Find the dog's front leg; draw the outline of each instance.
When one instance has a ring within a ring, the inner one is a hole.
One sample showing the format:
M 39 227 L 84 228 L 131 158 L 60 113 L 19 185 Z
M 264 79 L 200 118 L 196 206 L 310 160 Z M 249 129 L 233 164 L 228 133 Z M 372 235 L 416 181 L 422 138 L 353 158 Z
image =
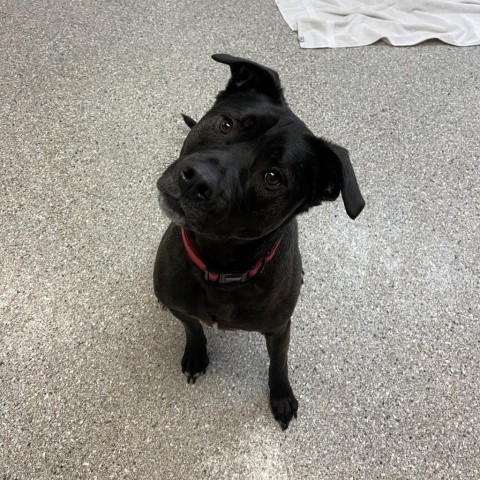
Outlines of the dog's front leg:
M 183 323 L 185 329 L 186 341 L 184 354 L 181 362 L 182 372 L 186 375 L 188 383 L 194 384 L 197 378 L 200 374 L 205 372 L 209 362 L 206 346 L 207 342 L 202 326 L 199 321 L 180 312 L 171 310 L 174 315 Z
M 294 395 L 288 379 L 288 367 L 287 360 L 290 337 L 290 320 L 283 331 L 279 333 L 265 335 L 270 360 L 269 375 L 270 402 L 273 414 L 275 418 L 280 424 L 283 430 L 287 428 L 292 417 L 297 417 L 298 402 Z

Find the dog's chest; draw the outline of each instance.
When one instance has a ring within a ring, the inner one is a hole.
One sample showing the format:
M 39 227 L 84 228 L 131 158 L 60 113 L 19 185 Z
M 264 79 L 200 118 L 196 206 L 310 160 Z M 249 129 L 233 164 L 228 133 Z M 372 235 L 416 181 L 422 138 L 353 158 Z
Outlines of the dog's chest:
M 254 327 L 249 321 L 250 315 L 243 314 L 236 309 L 235 306 L 227 305 L 222 305 L 222 306 L 202 308 L 199 312 L 199 319 L 205 324 L 211 327 L 218 329 L 230 330 L 231 329 L 254 329 Z
M 218 289 L 208 289 L 198 303 L 196 315 L 203 323 L 212 327 L 222 329 L 235 329 L 254 330 L 258 329 L 259 314 L 261 307 L 257 302 L 253 301 L 251 293 L 234 291 L 222 291 Z

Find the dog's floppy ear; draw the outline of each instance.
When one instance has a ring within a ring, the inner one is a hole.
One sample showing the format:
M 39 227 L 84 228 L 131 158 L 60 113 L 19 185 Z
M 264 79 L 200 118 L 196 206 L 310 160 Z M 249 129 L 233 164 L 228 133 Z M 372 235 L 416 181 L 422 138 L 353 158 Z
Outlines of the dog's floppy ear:
M 229 65 L 231 70 L 231 77 L 228 83 L 225 91 L 220 93 L 220 96 L 239 91 L 244 91 L 252 89 L 267 95 L 273 100 L 280 103 L 285 101 L 282 91 L 279 76 L 274 70 L 249 60 L 225 54 L 215 54 L 211 56 L 215 61 Z
M 314 177 L 315 183 L 313 194 L 313 198 L 311 198 L 311 206 L 320 204 L 322 200 L 331 201 L 336 199 L 341 192 L 343 201 L 346 211 L 350 218 L 355 219 L 361 212 L 365 206 L 365 202 L 361 194 L 352 165 L 350 161 L 349 154 L 345 148 L 318 138 L 315 138 L 313 142 L 317 160 Z

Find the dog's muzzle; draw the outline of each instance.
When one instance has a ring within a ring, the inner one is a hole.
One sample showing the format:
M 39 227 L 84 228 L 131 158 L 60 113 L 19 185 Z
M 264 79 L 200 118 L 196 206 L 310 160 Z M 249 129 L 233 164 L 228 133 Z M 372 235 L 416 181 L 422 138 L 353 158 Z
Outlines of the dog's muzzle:
M 179 185 L 183 196 L 188 199 L 198 201 L 211 200 L 219 193 L 221 185 L 221 175 L 217 167 L 208 160 L 195 160 L 182 165 L 179 172 Z

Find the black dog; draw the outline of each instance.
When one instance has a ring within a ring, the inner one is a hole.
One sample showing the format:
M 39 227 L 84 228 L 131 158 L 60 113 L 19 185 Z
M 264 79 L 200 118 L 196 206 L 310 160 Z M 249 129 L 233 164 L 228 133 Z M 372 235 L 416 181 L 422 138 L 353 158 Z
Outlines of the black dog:
M 285 430 L 299 407 L 288 379 L 287 356 L 290 334 L 290 320 L 302 283 L 302 265 L 298 247 L 296 215 L 322 202 L 335 200 L 341 192 L 347 213 L 353 220 L 365 206 L 346 150 L 314 136 L 286 104 L 277 72 L 253 62 L 219 53 L 212 58 L 231 67 L 231 77 L 225 90 L 219 93 L 212 109 L 198 123 L 184 115 L 185 122 L 192 128 L 184 143 L 179 159 L 167 168 L 157 183 L 161 207 L 172 221 L 159 246 L 154 273 L 155 296 L 183 323 L 186 334 L 186 345 L 181 364 L 188 381 L 194 383 L 198 375 L 205 372 L 209 361 L 203 329 L 200 322 L 223 329 L 240 329 L 261 332 L 265 337 L 270 360 L 269 375 L 270 401 L 274 416 Z

